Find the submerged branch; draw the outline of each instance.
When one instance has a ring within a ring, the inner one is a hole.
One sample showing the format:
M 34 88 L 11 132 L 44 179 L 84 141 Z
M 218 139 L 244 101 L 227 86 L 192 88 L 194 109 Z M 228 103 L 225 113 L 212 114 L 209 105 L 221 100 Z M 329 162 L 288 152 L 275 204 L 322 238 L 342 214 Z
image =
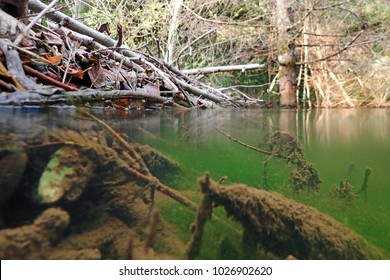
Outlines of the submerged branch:
M 278 193 L 258 189 L 241 184 L 236 184 L 226 187 L 212 181 L 207 174 L 200 181 L 202 191 L 206 193 L 215 207 L 222 206 L 225 210 L 228 216 L 241 223 L 244 229 L 243 241 L 244 245 L 251 245 L 251 249 L 255 250 L 260 245 L 283 259 L 290 254 L 299 259 L 381 259 L 386 258 L 378 249 L 339 222 L 311 207 L 301 204 Z
M 245 147 L 261 153 L 278 157 L 282 158 L 286 158 L 285 156 L 269 151 L 252 146 L 237 139 L 233 137 L 224 131 L 213 124 L 212 125 L 213 127 L 222 134 L 234 142 L 235 142 Z
M 84 110 L 79 110 L 80 114 L 93 119 L 106 128 L 130 153 L 129 155 L 133 161 L 135 160 L 140 167 L 140 170 L 135 169 L 132 164 L 124 169 L 126 171 L 145 181 L 151 183 L 159 191 L 193 210 L 196 210 L 197 206 L 196 204 L 175 190 L 162 183 L 159 179 L 152 174 L 142 158 L 132 146 L 126 141 L 110 126 L 105 122 L 101 120 L 92 114 Z

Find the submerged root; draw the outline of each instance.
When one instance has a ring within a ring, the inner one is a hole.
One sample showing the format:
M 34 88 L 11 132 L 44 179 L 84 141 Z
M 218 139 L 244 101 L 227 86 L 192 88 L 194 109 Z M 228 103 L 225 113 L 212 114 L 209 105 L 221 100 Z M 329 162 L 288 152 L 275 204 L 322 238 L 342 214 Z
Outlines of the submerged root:
M 368 178 L 372 171 L 373 170 L 369 167 L 367 167 L 365 171 L 365 172 L 362 184 L 360 189 L 358 193 L 363 193 L 365 202 L 367 202 L 367 196 L 368 182 Z
M 20 142 L 12 141 L 20 136 L 8 137 L 0 150 L 0 169 L 5 175 L 0 185 L 9 187 L 2 191 L 0 201 L 1 208 L 0 226 L 5 229 L 0 232 L 0 255 L 4 259 L 121 259 L 132 254 L 126 252 L 129 236 L 132 235 L 132 252 L 134 258 L 178 258 L 184 254 L 184 245 L 169 234 L 160 234 L 167 223 L 161 219 L 157 219 L 158 215 L 153 210 L 148 216 L 152 203 L 148 195 L 151 190 L 159 191 L 170 198 L 195 210 L 197 206 L 180 192 L 162 183 L 153 172 L 164 169 L 166 176 L 174 175 L 178 170 L 178 165 L 146 145 L 124 144 L 124 140 L 104 131 L 86 130 L 76 131 L 68 128 L 56 127 L 37 136 L 33 142 L 27 141 L 22 149 L 18 147 Z M 29 224 L 45 207 L 49 207 L 34 224 Z M 151 221 L 149 231 L 145 230 L 149 216 Z M 61 207 L 64 211 L 60 211 L 53 207 Z M 67 226 L 65 234 L 60 231 Z
M 53 245 L 61 236 L 63 231 L 68 227 L 70 220 L 69 214 L 60 208 L 49 208 L 42 213 L 32 224 L 13 229 L 5 229 L 0 231 L 0 259 L 44 259 L 48 257 Z
M 341 180 L 339 185 L 332 185 L 332 187 L 329 194 L 331 198 L 337 198 L 341 200 L 343 200 L 347 202 L 351 202 L 354 198 L 358 197 L 353 191 L 353 186 L 347 181 L 349 180 Z
M 251 188 L 242 184 L 236 184 L 229 187 L 221 187 L 218 183 L 212 182 L 207 174 L 200 181 L 202 191 L 206 193 L 214 207 L 223 206 L 228 215 L 242 224 L 247 242 L 259 245 L 282 258 L 292 255 L 300 259 L 380 259 L 384 256 L 375 248 L 359 236 L 335 220 L 313 208 L 296 202 L 277 193 Z
M 188 259 L 192 260 L 199 256 L 200 249 L 202 240 L 202 237 L 205 225 L 208 220 L 211 219 L 213 206 L 212 205 L 212 201 L 208 193 L 207 187 L 201 189 L 204 194 L 202 201 L 198 208 L 197 212 L 197 216 L 195 222 L 191 226 L 191 239 L 188 246 L 186 254 Z M 204 185 L 210 184 L 208 181 Z M 208 176 L 205 180 L 208 180 L 209 180 Z

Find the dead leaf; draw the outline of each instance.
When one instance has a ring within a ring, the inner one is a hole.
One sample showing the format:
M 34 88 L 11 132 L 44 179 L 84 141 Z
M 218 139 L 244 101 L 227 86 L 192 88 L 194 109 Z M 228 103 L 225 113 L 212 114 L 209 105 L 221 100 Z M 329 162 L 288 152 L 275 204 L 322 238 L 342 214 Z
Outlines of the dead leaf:
M 20 90 L 25 90 L 25 86 L 24 88 L 16 79 L 13 75 L 11 75 L 1 61 L 0 62 L 0 76 L 12 82 L 15 87 Z
M 160 95 L 160 90 L 156 85 L 149 83 L 148 83 L 142 87 L 149 93 L 155 95 Z
M 91 66 L 88 71 L 88 74 L 92 83 L 91 87 L 100 88 L 104 86 L 105 86 L 105 79 L 104 70 L 101 66 L 100 63 L 98 63 Z
M 57 54 L 59 55 L 49 56 L 44 57 L 53 64 L 56 65 L 58 65 L 61 61 L 63 57 L 63 55 L 61 54 Z
M 67 70 L 68 75 L 69 75 L 76 78 L 83 79 L 84 75 L 84 71 L 80 68 L 75 66 L 70 65 L 72 66 L 69 66 L 68 71 Z
M 108 23 L 105 23 L 101 25 L 98 29 L 99 32 L 104 33 L 110 36 L 109 25 Z
M 62 46 L 64 43 L 60 36 L 58 36 L 58 35 L 46 32 L 41 32 L 36 35 L 37 37 L 45 42 L 50 45 L 58 45 Z

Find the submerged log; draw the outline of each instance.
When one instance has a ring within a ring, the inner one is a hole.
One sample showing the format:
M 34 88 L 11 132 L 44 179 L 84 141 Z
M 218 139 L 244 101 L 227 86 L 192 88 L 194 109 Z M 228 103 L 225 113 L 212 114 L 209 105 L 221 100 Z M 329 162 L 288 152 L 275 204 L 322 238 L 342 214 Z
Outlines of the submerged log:
M 227 214 L 242 224 L 247 243 L 249 237 L 254 244 L 258 244 L 282 258 L 292 255 L 299 259 L 383 259 L 384 257 L 378 249 L 337 221 L 313 208 L 296 202 L 278 193 L 251 188 L 242 184 L 236 184 L 226 188 L 210 180 L 207 174 L 200 181 L 202 192 L 210 197 L 215 206 L 223 206 Z
M 13 229 L 5 229 L 0 231 L 0 259 L 46 259 L 53 245 L 61 235 L 63 231 L 69 224 L 70 218 L 67 212 L 59 208 L 49 208 L 42 213 L 32 224 Z

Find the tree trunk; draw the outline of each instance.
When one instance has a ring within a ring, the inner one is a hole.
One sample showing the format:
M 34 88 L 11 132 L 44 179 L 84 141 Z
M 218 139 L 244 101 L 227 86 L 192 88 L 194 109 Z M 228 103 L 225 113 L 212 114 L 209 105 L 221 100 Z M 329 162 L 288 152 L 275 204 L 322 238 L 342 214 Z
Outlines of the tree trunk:
M 28 3 L 27 5 L 28 0 L 0 0 L 0 9 L 11 15 L 16 18 L 23 18 L 27 16 L 28 10 Z
M 291 30 L 293 27 L 293 14 L 291 6 L 293 1 L 291 0 L 276 0 L 277 28 L 278 26 L 278 53 L 279 73 L 279 81 L 280 103 L 281 107 L 296 107 L 297 105 L 296 95 L 297 83 L 297 75 L 295 49 L 293 35 L 291 35 Z
M 166 56 L 165 60 L 170 64 L 173 62 L 173 58 L 174 50 L 176 42 L 177 31 L 178 23 L 178 17 L 182 8 L 183 0 L 173 0 L 174 7 L 172 19 L 169 31 L 167 44 L 168 44 Z

